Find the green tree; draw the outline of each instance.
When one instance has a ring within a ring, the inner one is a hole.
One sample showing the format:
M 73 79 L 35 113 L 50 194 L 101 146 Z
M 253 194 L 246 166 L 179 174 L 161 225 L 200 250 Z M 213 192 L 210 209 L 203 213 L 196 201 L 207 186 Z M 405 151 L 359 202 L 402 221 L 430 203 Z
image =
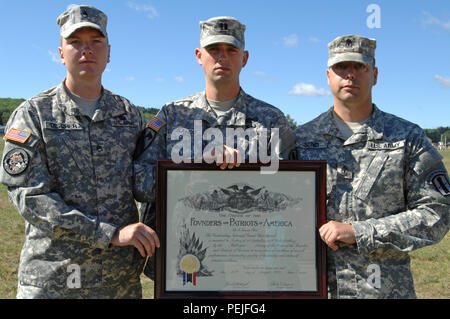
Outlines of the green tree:
M 148 121 L 154 116 L 158 113 L 159 109 L 155 108 L 148 108 L 140 106 L 137 106 L 137 107 L 146 121 Z
M 296 126 L 298 126 L 296 121 L 288 114 L 286 114 L 286 118 L 291 129 L 294 130 L 298 127 Z
M 23 101 L 25 101 L 26 100 L 22 99 L 4 98 L 0 98 L 0 119 L 1 125 L 5 125 L 11 114 Z
M 435 129 L 424 129 L 424 130 L 427 135 L 432 141 L 433 143 L 437 143 L 441 141 L 441 138 L 445 138 L 446 135 L 447 137 L 447 141 L 449 141 L 450 139 L 450 127 L 439 127 Z

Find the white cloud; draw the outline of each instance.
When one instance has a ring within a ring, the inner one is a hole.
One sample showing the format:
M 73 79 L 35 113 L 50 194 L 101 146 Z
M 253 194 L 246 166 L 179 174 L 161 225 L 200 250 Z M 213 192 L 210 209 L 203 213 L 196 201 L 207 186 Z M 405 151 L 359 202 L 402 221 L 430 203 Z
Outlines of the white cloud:
M 426 15 L 426 20 L 422 20 L 422 22 L 424 26 L 431 25 L 436 25 L 440 27 L 446 31 L 450 32 L 450 21 L 441 21 L 440 19 L 435 17 L 429 13 L 428 12 L 424 12 L 425 17 Z
M 184 78 L 181 76 L 177 76 L 175 77 L 175 81 L 176 81 L 180 83 L 185 83 L 186 82 Z
M 135 81 L 135 77 L 131 76 L 128 76 L 124 79 L 129 82 Z
M 319 39 L 315 37 L 311 37 L 313 36 L 309 37 L 309 41 L 315 43 L 320 43 L 321 42 L 320 39 Z
M 51 61 L 59 64 L 61 63 L 61 59 L 59 53 L 56 53 L 50 50 L 48 50 L 48 54 L 50 55 L 51 59 Z
M 450 88 L 450 77 L 444 77 L 439 75 L 435 75 L 434 78 L 435 79 L 445 88 Z
M 164 78 L 159 77 L 154 80 L 159 83 L 160 83 L 164 82 Z
M 139 4 L 132 1 L 129 1 L 127 4 L 129 8 L 134 9 L 134 10 L 139 12 L 143 12 L 148 18 L 153 19 L 159 16 L 158 12 L 157 11 L 153 6 L 144 4 Z
M 315 87 L 314 85 L 305 83 L 298 83 L 294 85 L 294 86 L 288 93 L 289 95 L 300 96 L 330 96 L 331 94 L 328 90 L 321 88 L 320 89 Z
M 288 36 L 283 38 L 283 44 L 288 47 L 294 47 L 298 46 L 298 44 L 299 40 L 297 35 L 296 34 L 292 34 Z
M 274 82 L 278 80 L 278 79 L 269 75 L 265 72 L 257 70 L 255 71 L 253 71 L 252 74 L 265 81 L 272 82 Z

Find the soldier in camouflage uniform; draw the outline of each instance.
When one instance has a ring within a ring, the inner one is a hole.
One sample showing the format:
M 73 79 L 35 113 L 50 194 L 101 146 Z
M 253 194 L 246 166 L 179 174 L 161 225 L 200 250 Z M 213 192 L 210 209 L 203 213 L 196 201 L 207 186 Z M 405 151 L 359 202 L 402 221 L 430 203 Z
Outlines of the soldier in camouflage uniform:
M 233 17 L 216 17 L 200 23 L 201 30 L 200 47 L 195 50 L 197 61 L 203 68 L 205 73 L 206 87 L 205 91 L 164 105 L 145 131 L 146 136 L 140 145 L 143 153 L 138 162 L 154 167 L 158 159 L 172 159 L 172 150 L 180 141 L 179 136 L 171 136 L 179 127 L 191 138 L 189 159 L 202 160 L 202 152 L 207 144 L 202 138 L 206 129 L 215 128 L 221 131 L 224 141 L 218 141 L 225 146 L 224 154 L 230 154 L 230 160 L 225 159 L 220 165 L 221 158 L 216 162 L 222 169 L 236 165 L 236 145 L 227 145 L 232 149 L 231 153 L 227 153 L 226 128 L 243 129 L 254 128 L 260 138 L 259 133 L 266 129 L 268 138 L 268 150 L 276 144 L 279 152 L 277 159 L 288 159 L 295 155 L 295 138 L 283 113 L 278 109 L 245 93 L 240 86 L 239 76 L 248 59 L 248 53 L 245 49 L 245 42 L 244 38 L 245 26 Z M 154 217 L 155 203 L 154 193 L 147 193 L 143 191 L 135 193 L 139 201 L 149 203 L 143 207 L 145 217 Z M 147 174 L 147 170 L 142 170 L 142 178 L 147 178 L 147 185 L 155 179 L 154 175 Z M 279 131 L 278 141 L 270 137 L 275 128 Z M 195 136 L 200 138 L 202 145 L 194 145 Z M 250 152 L 244 154 L 239 153 L 247 163 Z M 151 271 L 147 267 L 145 273 L 152 277 Z M 136 169 L 136 175 L 140 175 L 139 169 Z
M 140 275 L 145 261 L 144 257 L 152 254 L 159 243 L 155 232 L 147 226 L 137 221 L 139 217 L 133 194 L 133 155 L 136 143 L 145 125 L 138 110 L 126 99 L 102 88 L 101 76 L 109 60 L 109 47 L 106 30 L 107 16 L 96 8 L 85 6 L 74 6 L 57 18 L 61 33 L 61 45 L 59 49 L 62 61 L 68 71 L 64 82 L 24 102 L 12 114 L 7 124 L 4 153 L 0 173 L 0 181 L 7 186 L 10 200 L 25 220 L 26 237 L 20 259 L 17 298 L 142 298 Z
M 376 40 L 353 35 L 339 37 L 329 44 L 328 83 L 334 96 L 334 107 L 296 130 L 298 156 L 300 160 L 327 160 L 327 223 L 318 230 L 322 239 L 329 247 L 327 257 L 328 294 L 330 298 L 416 298 L 408 253 L 412 250 L 439 242 L 448 231 L 449 194 L 450 190 L 448 174 L 442 162 L 442 158 L 429 141 L 420 127 L 407 121 L 382 111 L 373 104 L 371 91 L 377 80 L 378 70 L 375 65 Z

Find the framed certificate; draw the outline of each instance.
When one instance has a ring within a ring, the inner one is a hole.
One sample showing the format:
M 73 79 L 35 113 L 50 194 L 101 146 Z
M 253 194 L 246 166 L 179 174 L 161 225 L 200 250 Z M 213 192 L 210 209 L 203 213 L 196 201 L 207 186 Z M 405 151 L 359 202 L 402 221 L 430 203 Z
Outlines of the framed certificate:
M 319 238 L 318 228 L 325 223 L 326 161 L 280 161 L 278 172 L 271 174 L 261 174 L 260 164 L 243 164 L 230 170 L 222 170 L 214 164 L 176 164 L 171 161 L 157 161 L 157 205 L 156 228 L 162 244 L 156 255 L 155 298 L 326 298 L 326 277 L 325 246 Z

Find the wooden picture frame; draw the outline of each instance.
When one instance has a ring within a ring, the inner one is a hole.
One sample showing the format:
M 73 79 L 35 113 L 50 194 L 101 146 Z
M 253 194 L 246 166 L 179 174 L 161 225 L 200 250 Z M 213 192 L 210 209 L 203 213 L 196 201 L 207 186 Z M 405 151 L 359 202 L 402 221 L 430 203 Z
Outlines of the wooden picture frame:
M 175 164 L 170 159 L 157 162 L 157 203 L 156 228 L 162 244 L 156 254 L 155 298 L 283 298 L 287 299 L 308 298 L 326 298 L 326 248 L 317 231 L 326 221 L 326 161 L 280 161 L 277 172 L 270 174 L 261 174 L 261 164 L 243 164 L 230 170 L 222 170 L 214 164 L 196 163 Z

